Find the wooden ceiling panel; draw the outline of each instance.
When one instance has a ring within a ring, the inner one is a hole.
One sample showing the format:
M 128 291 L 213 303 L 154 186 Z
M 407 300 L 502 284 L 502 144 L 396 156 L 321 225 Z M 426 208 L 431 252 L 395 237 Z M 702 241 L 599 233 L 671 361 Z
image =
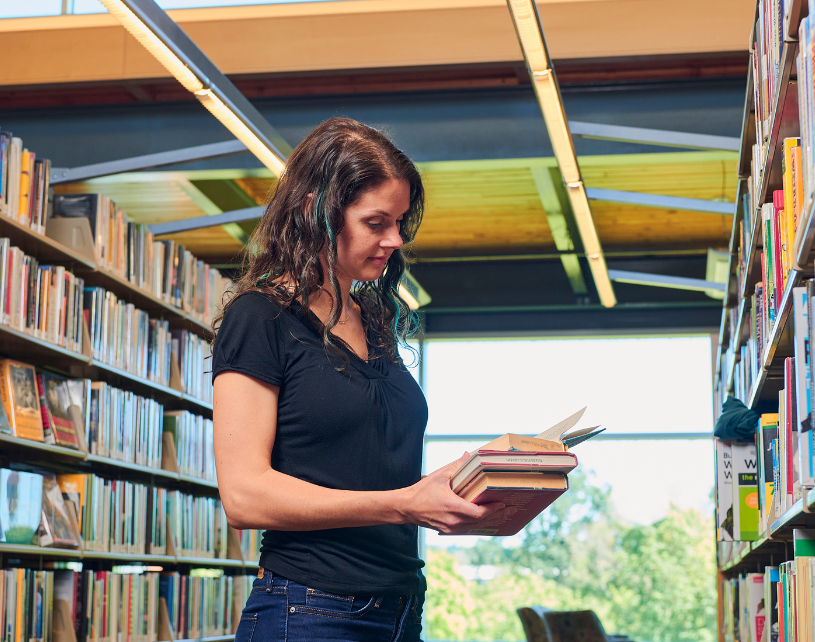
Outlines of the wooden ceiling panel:
M 480 161 L 425 164 L 422 168 L 427 198 L 424 220 L 412 250 L 420 258 L 498 254 L 505 255 L 551 252 L 556 249 L 529 166 L 548 159 L 518 159 L 507 161 Z M 582 167 L 586 185 L 592 187 L 708 199 L 731 200 L 736 189 L 735 160 L 696 153 L 659 154 L 585 158 Z M 595 201 L 591 203 L 604 249 L 695 249 L 726 246 L 730 234 L 732 216 L 644 207 Z M 136 222 L 154 223 L 212 214 L 221 211 L 193 184 L 202 177 L 194 172 L 159 172 L 126 175 L 56 188 L 63 192 L 100 192 L 109 196 Z M 172 236 L 198 256 L 211 261 L 227 260 L 240 249 L 239 243 L 221 227 Z M 232 174 L 224 179 L 233 180 L 255 203 L 264 204 L 274 183 L 270 177 Z
M 705 213 L 641 207 L 595 201 L 591 205 L 598 233 L 604 250 L 614 250 L 639 248 L 664 249 L 700 248 L 711 247 L 721 249 L 727 248 L 732 226 L 732 217 Z
M 531 173 L 527 168 L 461 172 L 426 172 L 423 177 L 426 193 L 426 205 L 424 219 L 415 242 L 415 253 L 422 257 L 444 254 L 457 254 L 468 255 L 495 252 L 507 253 L 551 250 L 555 245 Z
M 236 178 L 235 181 L 247 194 L 255 200 L 258 205 L 265 205 L 267 202 L 276 183 L 276 178 L 252 178 Z
M 56 193 L 99 193 L 109 197 L 135 222 L 151 224 L 202 216 L 207 214 L 206 202 L 200 201 L 200 194 L 186 180 L 178 181 L 157 180 L 153 181 L 136 181 L 128 180 L 116 181 L 107 180 L 90 182 L 59 185 L 54 188 Z
M 173 240 L 182 245 L 195 256 L 209 262 L 231 262 L 243 249 L 243 245 L 229 235 L 222 227 L 218 226 L 175 234 L 160 236 L 161 240 Z
M 620 190 L 710 200 L 721 200 L 730 201 L 734 200 L 737 184 L 736 160 L 718 160 L 706 162 L 659 162 L 652 164 L 634 164 L 584 165 L 580 167 L 586 187 Z

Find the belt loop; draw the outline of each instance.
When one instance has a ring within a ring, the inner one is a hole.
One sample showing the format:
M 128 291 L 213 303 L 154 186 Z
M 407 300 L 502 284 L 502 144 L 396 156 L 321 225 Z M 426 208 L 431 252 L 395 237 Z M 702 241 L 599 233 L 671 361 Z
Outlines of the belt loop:
M 286 589 L 289 604 L 300 605 L 306 605 L 307 587 L 299 583 L 286 579 Z

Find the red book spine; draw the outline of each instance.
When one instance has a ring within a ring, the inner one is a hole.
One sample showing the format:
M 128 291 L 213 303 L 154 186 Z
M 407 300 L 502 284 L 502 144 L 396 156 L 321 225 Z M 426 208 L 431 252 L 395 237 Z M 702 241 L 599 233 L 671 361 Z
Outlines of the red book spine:
M 36 375 L 36 380 L 43 426 L 45 434 L 51 433 L 52 429 L 52 425 L 50 421 L 48 410 L 46 404 L 42 379 L 42 375 L 38 373 Z
M 781 221 L 783 216 L 784 200 L 783 190 L 775 190 L 773 193 L 773 220 L 774 238 L 773 259 L 777 292 L 776 299 L 776 311 L 778 310 L 787 279 L 783 269 L 781 234 Z

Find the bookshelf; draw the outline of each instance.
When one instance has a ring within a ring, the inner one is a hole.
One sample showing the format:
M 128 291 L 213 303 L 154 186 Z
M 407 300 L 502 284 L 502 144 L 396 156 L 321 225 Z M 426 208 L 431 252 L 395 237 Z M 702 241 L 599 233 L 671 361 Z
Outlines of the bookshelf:
M 48 586 L 39 574 L 50 573 L 52 580 L 59 573 L 75 572 L 79 568 L 91 574 L 84 582 L 105 582 L 105 590 L 110 590 L 107 579 L 113 570 L 129 567 L 143 571 L 119 570 L 122 578 L 139 577 L 138 591 L 155 590 L 155 610 L 151 621 L 156 624 L 158 642 L 179 638 L 173 631 L 173 611 L 158 594 L 161 570 L 175 575 L 176 589 L 198 591 L 196 599 L 217 600 L 201 612 L 200 623 L 176 618 L 178 626 L 192 627 L 190 642 L 228 642 L 234 635 L 204 635 L 206 626 L 209 632 L 234 631 L 257 568 L 257 554 L 243 554 L 238 533 L 226 525 L 225 517 L 209 523 L 209 512 L 197 514 L 200 505 L 220 512 L 217 481 L 178 472 L 178 461 L 157 467 L 101 454 L 14 436 L 0 433 L 0 468 L 55 474 L 75 474 L 98 477 L 117 489 L 125 488 L 121 495 L 112 494 L 114 512 L 119 500 L 135 502 L 139 492 L 163 505 L 152 515 L 140 514 L 132 503 L 127 520 L 115 519 L 117 512 L 110 513 L 110 544 L 103 529 L 102 540 L 85 540 L 78 549 L 0 542 L 0 594 L 14 585 Z M 73 379 L 84 379 L 111 385 L 118 392 L 162 404 L 155 416 L 132 420 L 134 436 L 145 422 L 153 421 L 149 430 L 158 430 L 158 442 L 162 442 L 162 412 L 187 411 L 211 421 L 212 403 L 187 392 L 174 356 L 168 356 L 169 385 L 138 375 L 123 368 L 94 358 L 87 323 L 84 319 L 83 351 L 76 351 L 4 323 L 0 324 L 0 358 L 10 358 Z M 198 316 L 140 287 L 115 272 L 96 263 L 90 237 L 65 236 L 63 225 L 45 225 L 44 234 L 5 215 L 0 207 L 0 236 L 42 265 L 62 266 L 84 282 L 85 288 L 102 288 L 124 303 L 166 324 L 169 330 L 182 330 L 206 341 L 211 337 L 209 325 Z M 136 543 L 113 545 L 114 522 L 131 522 Z M 171 512 L 169 496 L 175 492 L 179 522 Z M 79 508 L 80 519 L 104 519 Z M 256 533 L 247 533 L 244 549 L 256 541 Z M 119 416 L 111 422 L 111 435 L 118 431 Z M 0 627 L 6 632 L 8 624 L 0 611 Z M 201 539 L 201 523 L 211 534 Z M 159 531 L 167 547 L 154 538 Z M 95 494 L 91 505 L 104 503 Z M 9 573 L 25 572 L 23 584 L 18 576 Z M 215 613 L 223 625 L 211 623 Z M 117 550 L 139 550 L 152 552 L 113 552 Z M 97 573 L 106 574 L 104 580 L 97 580 Z M 201 434 L 202 452 L 207 443 Z M 83 608 L 97 609 L 97 602 Z M 11 626 L 27 626 L 19 620 Z M 122 585 L 137 580 L 121 579 Z M 78 642 L 92 639 L 90 633 Z M 181 532 L 172 533 L 179 523 Z M 199 385 L 203 373 L 196 374 Z M 89 550 L 92 545 L 101 550 Z
M 719 638 L 721 642 L 769 642 L 772 625 L 799 628 L 798 640 L 813 642 L 811 623 L 803 623 L 813 606 L 810 592 L 809 561 L 815 554 L 802 543 L 815 533 L 815 480 L 804 468 L 813 456 L 805 431 L 799 431 L 799 420 L 811 409 L 812 333 L 815 323 L 811 283 L 815 261 L 815 200 L 812 179 L 812 78 L 808 77 L 813 33 L 806 1 L 758 0 L 744 107 L 738 168 L 739 176 L 729 250 L 728 286 L 723 304 L 713 380 L 714 415 L 716 419 L 726 395 L 733 395 L 761 416 L 752 456 L 735 443 L 731 446 L 716 440 L 717 553 L 719 577 Z M 798 153 L 809 154 L 801 164 L 793 158 L 796 151 L 785 147 L 785 139 L 798 139 Z M 785 218 L 791 201 L 796 218 Z M 773 84 L 773 70 L 778 70 L 774 92 L 767 91 Z M 803 177 L 802 183 L 793 183 L 795 170 Z M 759 616 L 760 603 L 768 607 Z M 756 525 L 745 529 L 754 516 Z

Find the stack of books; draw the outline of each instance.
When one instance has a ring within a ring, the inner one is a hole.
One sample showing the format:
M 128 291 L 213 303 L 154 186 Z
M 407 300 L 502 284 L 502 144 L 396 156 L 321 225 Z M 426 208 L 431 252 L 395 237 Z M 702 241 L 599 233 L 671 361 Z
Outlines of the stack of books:
M 166 303 L 185 311 L 203 323 L 209 323 L 222 300 L 222 296 L 231 282 L 218 272 L 173 241 L 155 241 L 147 225 L 135 223 L 106 196 L 98 194 L 58 194 L 54 196 L 52 217 L 58 219 L 87 219 L 94 244 L 94 258 L 98 268 L 115 274 Z
M 813 598 L 815 562 L 815 531 L 807 529 L 793 529 L 793 559 L 774 566 L 765 566 L 762 572 L 746 573 L 739 577 L 722 580 L 723 629 L 724 639 L 733 642 L 749 642 L 803 640 L 811 640 L 813 628 Z
M 577 423 L 584 413 L 585 408 L 536 437 L 506 434 L 490 442 L 473 453 L 451 476 L 451 488 L 462 498 L 479 505 L 500 502 L 517 508 L 516 512 L 499 522 L 482 524 L 466 533 L 470 535 L 499 536 L 513 535 L 517 533 L 568 489 L 567 474 L 577 466 L 577 458 L 567 449 L 596 435 L 605 430 L 596 426 L 577 430 L 567 435 L 564 434 Z
M 13 220 L 43 235 L 48 211 L 50 163 L 47 159 L 37 159 L 36 154 L 24 147 L 21 139 L 8 132 L 0 131 L 0 214 Z

